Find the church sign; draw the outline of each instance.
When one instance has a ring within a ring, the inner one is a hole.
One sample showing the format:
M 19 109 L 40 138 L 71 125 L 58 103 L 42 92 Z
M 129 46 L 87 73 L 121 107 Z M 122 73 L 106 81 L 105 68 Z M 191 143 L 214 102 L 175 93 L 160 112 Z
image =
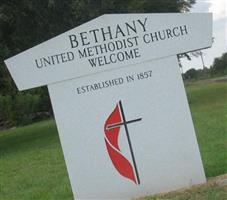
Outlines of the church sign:
M 202 183 L 206 181 L 190 112 L 176 55 L 182 53 L 210 47 L 212 43 L 212 14 L 118 14 L 116 15 L 104 15 L 71 30 L 4 61 L 5 62 L 19 90 L 23 90 L 40 86 L 47 85 L 51 99 L 66 164 L 73 192 L 75 198 L 84 199 L 92 198 L 99 199 L 129 199 L 167 191 Z

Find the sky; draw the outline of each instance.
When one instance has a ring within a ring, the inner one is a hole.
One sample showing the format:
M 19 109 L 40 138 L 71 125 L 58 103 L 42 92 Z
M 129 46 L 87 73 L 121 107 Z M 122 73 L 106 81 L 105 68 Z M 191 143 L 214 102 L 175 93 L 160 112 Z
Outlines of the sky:
M 194 13 L 211 12 L 213 13 L 213 32 L 214 42 L 211 48 L 204 50 L 202 50 L 204 59 L 204 62 L 205 66 L 209 68 L 213 63 L 214 59 L 214 58 L 219 57 L 225 52 L 227 52 L 227 4 L 227 0 L 197 0 L 190 11 L 190 12 Z M 199 56 L 198 58 L 192 57 L 192 61 L 188 61 L 186 58 L 181 60 L 184 72 L 191 68 L 200 69 L 204 68 L 203 67 L 201 58 Z

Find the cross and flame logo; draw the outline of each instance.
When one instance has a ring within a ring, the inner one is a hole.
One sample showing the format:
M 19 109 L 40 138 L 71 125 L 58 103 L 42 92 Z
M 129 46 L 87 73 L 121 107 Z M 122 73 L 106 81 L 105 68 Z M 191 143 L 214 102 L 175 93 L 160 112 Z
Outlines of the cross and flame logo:
M 114 109 L 106 121 L 104 126 L 105 138 L 106 147 L 110 158 L 113 164 L 116 169 L 122 176 L 127 178 L 134 182 L 134 183 L 138 185 L 140 184 L 140 180 L 139 175 L 133 150 L 128 129 L 128 124 L 140 121 L 143 119 L 141 118 L 127 121 L 124 113 L 123 106 L 121 101 L 119 101 Z M 119 144 L 118 140 L 121 127 L 125 127 L 124 128 L 126 135 L 133 164 L 131 164 L 129 160 L 123 155 L 119 146 Z

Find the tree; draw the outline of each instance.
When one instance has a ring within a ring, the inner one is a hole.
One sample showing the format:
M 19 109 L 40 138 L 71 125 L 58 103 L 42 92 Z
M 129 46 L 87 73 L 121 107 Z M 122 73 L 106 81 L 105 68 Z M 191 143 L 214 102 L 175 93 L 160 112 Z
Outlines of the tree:
M 18 94 L 16 87 L 3 63 L 3 60 L 51 38 L 66 31 L 94 18 L 100 15 L 110 13 L 144 13 L 167 12 L 187 12 L 196 0 L 125 0 L 64 0 L 22 0 L 18 1 L 14 0 L 1 0 L 0 9 L 0 92 L 0 98 L 6 99 L 8 100 L 3 102 L 9 102 L 15 105 L 19 102 L 21 106 L 26 104 L 21 101 L 27 101 L 28 97 L 34 100 L 35 109 L 32 110 L 35 112 L 46 110 L 51 113 L 51 108 L 46 87 L 24 92 L 23 95 Z M 11 106 L 10 109 L 14 109 L 14 114 L 16 108 L 20 108 L 15 106 Z M 27 107 L 24 106 L 24 113 L 27 114 Z M 45 98 L 45 103 L 38 102 L 39 100 L 43 102 Z M 1 109 L 0 112 L 4 113 Z
M 29 48 L 70 29 L 103 14 L 110 13 L 143 13 L 166 12 L 183 12 L 188 11 L 191 6 L 195 3 L 195 0 L 133 0 L 68 0 L 64 1 L 58 0 L 23 0 L 19 1 L 13 0 L 2 0 L 0 7 L 0 39 L 1 43 L 0 48 L 0 58 L 1 62 L 8 57 L 10 57 L 28 48 Z
M 214 75 L 223 75 L 227 74 L 227 53 L 224 53 L 221 57 L 217 58 L 215 58 L 215 59 L 212 66 L 211 67 L 211 73 Z
M 188 70 L 184 75 L 184 79 L 188 80 L 197 79 L 197 73 L 196 69 L 192 68 Z

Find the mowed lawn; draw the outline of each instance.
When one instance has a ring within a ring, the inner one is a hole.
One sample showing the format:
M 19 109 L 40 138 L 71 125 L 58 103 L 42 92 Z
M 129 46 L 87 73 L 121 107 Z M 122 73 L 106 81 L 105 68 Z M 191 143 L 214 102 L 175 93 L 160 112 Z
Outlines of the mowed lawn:
M 211 177 L 226 173 L 227 173 L 227 82 L 198 82 L 190 85 L 186 87 L 187 94 L 190 107 L 195 128 L 199 145 L 205 171 L 207 177 Z
M 6 131 L 0 132 L 0 200 L 72 200 L 72 194 L 64 160 L 55 124 L 53 120 L 49 120 L 20 128 L 13 129 Z
M 0 132 L 0 200 L 6 200 L 71 200 L 73 199 L 65 164 L 55 123 L 52 119 L 46 121 L 37 123 L 24 127 L 16 128 Z M 188 85 L 186 88 L 194 123 L 205 169 L 206 176 L 209 177 L 227 173 L 227 101 L 226 97 L 227 93 L 227 82 L 221 82 L 217 83 L 211 82 L 201 82 Z M 207 188 L 193 190 L 185 194 L 181 194 L 181 198 L 171 195 L 167 199 L 208 199 L 203 195 L 212 197 L 221 196 L 217 199 L 222 199 L 227 191 L 215 185 Z M 154 196 L 148 199 L 156 199 Z

